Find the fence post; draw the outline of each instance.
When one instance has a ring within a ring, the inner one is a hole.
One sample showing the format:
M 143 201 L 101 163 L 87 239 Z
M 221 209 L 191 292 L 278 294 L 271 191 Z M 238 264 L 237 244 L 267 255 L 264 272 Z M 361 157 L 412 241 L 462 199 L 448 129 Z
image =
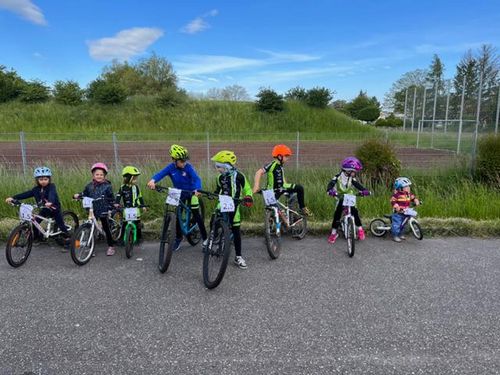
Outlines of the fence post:
M 207 179 L 209 178 L 210 174 L 210 140 L 209 133 L 207 130 L 206 135 L 206 144 L 207 156 L 206 160 L 207 170 Z
M 423 104 L 422 113 L 422 117 L 421 121 L 419 121 L 417 132 L 417 143 L 416 148 L 419 148 L 420 133 L 421 133 L 423 127 L 423 123 L 425 118 L 425 112 L 426 100 L 426 96 L 427 88 L 424 88 Z
M 23 174 L 26 175 L 27 164 L 26 159 L 26 150 L 25 139 L 25 135 L 23 131 L 21 131 L 20 134 L 20 141 L 21 153 L 23 169 Z
M 495 134 L 499 133 L 498 132 L 499 119 L 500 109 L 500 84 L 498 87 L 497 108 L 496 114 L 495 127 Z
M 465 91 L 466 77 L 464 74 L 463 82 L 461 100 L 460 114 L 459 123 L 459 128 L 457 144 L 457 156 L 460 152 L 461 138 L 462 133 L 463 121 L 464 101 L 465 97 Z
M 482 92 L 483 74 L 483 70 L 481 70 L 479 85 L 478 98 L 477 106 L 476 121 L 475 131 L 474 138 L 472 154 L 472 165 L 471 163 L 472 172 L 474 172 L 475 168 L 476 150 L 477 146 L 478 134 L 480 118 L 481 103 L 482 97 Z
M 445 118 L 444 133 L 448 132 L 447 131 L 447 125 L 449 113 L 449 107 L 450 93 L 448 92 L 447 96 L 446 105 Z
M 434 97 L 433 112 L 432 121 L 431 140 L 431 148 L 433 148 L 434 142 L 434 136 L 435 124 L 435 120 L 437 104 L 437 96 L 438 92 L 437 91 L 438 86 L 436 83 L 435 88 Z
M 299 163 L 300 149 L 300 133 L 301 132 L 297 131 L 296 138 L 296 168 L 298 171 L 299 167 Z
M 406 127 L 406 123 L 407 109 L 408 91 L 408 89 L 406 89 L 405 96 L 404 114 L 403 125 L 403 131 L 405 131 Z
M 113 147 L 114 151 L 115 167 L 117 169 L 119 169 L 120 164 L 119 159 L 118 144 L 116 134 L 115 132 L 112 133 Z
M 415 116 L 416 100 L 417 88 L 415 85 L 414 89 L 413 104 L 412 117 L 412 121 L 411 130 L 413 133 L 414 127 Z

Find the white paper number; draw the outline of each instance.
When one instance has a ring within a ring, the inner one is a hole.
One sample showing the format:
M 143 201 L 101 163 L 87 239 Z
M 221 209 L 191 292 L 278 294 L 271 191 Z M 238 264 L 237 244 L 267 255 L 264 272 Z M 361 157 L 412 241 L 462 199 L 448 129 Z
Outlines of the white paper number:
M 404 210 L 404 215 L 409 216 L 416 217 L 417 215 L 417 211 L 415 211 L 415 210 L 411 208 L 408 208 Z
M 274 192 L 272 189 L 268 189 L 270 190 L 262 190 L 262 193 L 264 200 L 266 206 L 275 205 L 277 202 Z
M 234 201 L 232 197 L 227 195 L 219 195 L 220 206 L 221 208 L 221 212 L 234 212 L 235 210 L 235 208 Z
M 182 191 L 183 190 L 173 188 L 169 188 L 168 191 L 168 195 L 166 199 L 166 203 L 173 206 L 178 206 L 179 204 L 180 199 Z
M 349 194 L 345 194 L 343 200 L 343 206 L 348 206 L 352 207 L 356 205 L 356 196 L 354 195 Z
M 92 208 L 92 206 L 93 198 L 87 197 L 83 197 L 82 204 L 84 209 L 85 208 Z
M 136 208 L 125 208 L 124 212 L 125 220 L 126 221 L 134 221 L 138 220 L 138 209 Z
M 20 212 L 20 219 L 28 221 L 32 219 L 32 214 L 33 216 L 32 210 L 33 212 L 33 206 L 25 204 L 21 204 L 19 214 Z

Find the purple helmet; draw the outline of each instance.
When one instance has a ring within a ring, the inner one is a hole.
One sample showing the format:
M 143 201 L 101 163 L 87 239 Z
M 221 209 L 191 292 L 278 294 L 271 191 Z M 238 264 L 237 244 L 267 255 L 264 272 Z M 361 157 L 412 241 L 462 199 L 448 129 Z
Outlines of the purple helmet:
M 346 171 L 352 171 L 359 172 L 363 168 L 361 163 L 357 158 L 353 157 L 349 157 L 345 159 L 344 159 L 341 164 L 342 169 Z

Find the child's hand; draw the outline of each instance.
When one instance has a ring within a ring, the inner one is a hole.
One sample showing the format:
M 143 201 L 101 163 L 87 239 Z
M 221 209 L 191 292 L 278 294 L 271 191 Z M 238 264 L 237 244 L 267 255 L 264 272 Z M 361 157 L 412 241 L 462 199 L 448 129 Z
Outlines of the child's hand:
M 328 191 L 328 195 L 332 197 L 334 197 L 338 196 L 338 194 L 336 190 L 335 189 L 331 189 L 329 190 Z
M 360 193 L 360 195 L 365 196 L 369 196 L 371 194 L 369 190 L 362 190 Z
M 73 197 L 73 199 L 76 200 L 80 199 L 80 194 L 76 193 L 78 194 L 74 194 Z
M 147 187 L 151 189 L 151 190 L 155 190 L 156 187 L 155 182 L 152 178 L 147 184 Z
M 114 203 L 114 207 L 116 208 L 120 208 L 120 204 L 116 203 Z
M 143 212 L 146 212 L 148 210 L 146 209 L 148 208 L 144 207 L 142 208 Z
M 243 199 L 243 206 L 248 207 L 252 207 L 253 203 L 253 198 L 250 196 L 245 196 Z
M 414 200 L 415 207 L 416 206 L 420 205 L 420 201 L 416 198 Z
M 5 199 L 5 201 L 6 203 L 11 204 L 14 199 L 11 197 L 9 197 Z
M 195 189 L 194 194 L 195 196 L 200 197 L 202 194 L 196 190 Z
M 50 202 L 46 202 L 45 205 L 45 207 L 50 208 L 52 208 L 53 204 Z

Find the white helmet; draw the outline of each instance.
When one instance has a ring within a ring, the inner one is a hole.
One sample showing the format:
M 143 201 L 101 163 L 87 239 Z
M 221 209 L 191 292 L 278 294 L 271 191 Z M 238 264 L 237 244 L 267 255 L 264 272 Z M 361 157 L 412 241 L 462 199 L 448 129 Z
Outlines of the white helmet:
M 405 177 L 399 177 L 395 180 L 394 187 L 397 189 L 401 189 L 405 187 L 409 186 L 412 184 L 409 178 Z
M 34 178 L 45 177 L 51 177 L 52 175 L 51 169 L 47 167 L 43 166 L 41 167 L 39 167 L 35 168 L 34 173 Z

